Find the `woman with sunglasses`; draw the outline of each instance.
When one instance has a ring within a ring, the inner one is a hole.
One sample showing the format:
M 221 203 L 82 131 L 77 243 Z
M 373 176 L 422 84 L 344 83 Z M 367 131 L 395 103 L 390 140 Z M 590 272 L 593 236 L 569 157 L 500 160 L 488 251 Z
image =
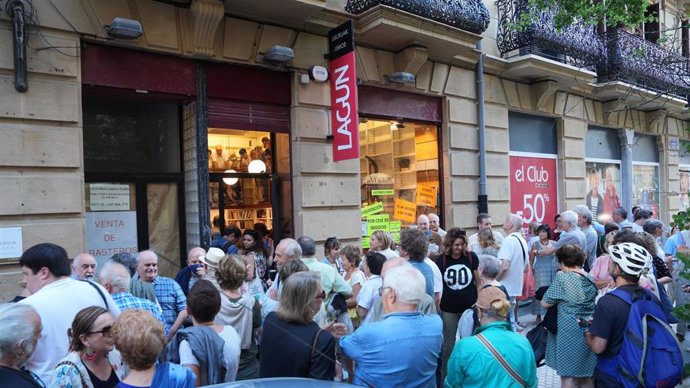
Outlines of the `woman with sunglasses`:
M 268 314 L 264 323 L 260 354 L 260 377 L 301 377 L 332 381 L 335 376 L 335 349 L 336 341 L 333 334 L 340 335 L 344 334 L 345 324 L 331 324 L 323 330 L 313 321 L 313 317 L 320 309 L 326 295 L 321 284 L 321 277 L 317 272 L 296 272 L 283 282 L 278 310 Z
M 50 387 L 81 388 L 111 388 L 116 386 L 127 373 L 118 351 L 114 349 L 114 342 L 111 331 L 114 321 L 109 311 L 101 307 L 93 306 L 82 310 L 76 315 L 68 332 L 70 347 L 70 353 L 58 363 L 52 375 Z

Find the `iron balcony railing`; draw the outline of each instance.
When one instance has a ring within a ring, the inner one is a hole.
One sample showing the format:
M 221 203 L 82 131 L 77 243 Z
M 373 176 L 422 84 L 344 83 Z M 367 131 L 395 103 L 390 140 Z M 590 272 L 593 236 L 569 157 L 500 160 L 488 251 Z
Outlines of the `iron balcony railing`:
M 688 59 L 677 53 L 622 29 L 609 29 L 603 36 L 607 51 L 607 61 L 598 67 L 598 82 L 622 81 L 667 94 L 680 96 L 684 99 L 690 92 L 690 63 Z
M 490 21 L 490 15 L 488 10 L 481 0 L 348 0 L 345 10 L 353 14 L 360 14 L 376 6 L 381 5 L 390 7 L 432 20 L 476 34 L 480 34 L 487 29 Z
M 499 0 L 494 3 L 497 7 L 499 23 L 497 31 L 497 43 L 500 53 L 504 55 L 514 50 L 521 49 L 520 54 L 532 53 L 544 56 L 577 66 L 592 66 L 605 57 L 606 51 L 604 45 L 593 26 L 586 26 L 582 24 L 573 24 L 557 30 L 554 24 L 554 17 L 555 11 L 544 11 L 538 12 L 538 19 L 532 22 L 527 28 L 520 30 L 516 28 L 522 14 L 528 11 L 528 5 L 526 0 Z

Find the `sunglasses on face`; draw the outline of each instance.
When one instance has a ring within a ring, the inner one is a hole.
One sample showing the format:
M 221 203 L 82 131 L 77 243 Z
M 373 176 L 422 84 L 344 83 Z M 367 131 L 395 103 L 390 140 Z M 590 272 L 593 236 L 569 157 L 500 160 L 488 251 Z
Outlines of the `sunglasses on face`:
M 99 334 L 99 333 L 103 335 L 103 336 L 110 337 L 112 336 L 112 326 L 106 326 L 101 330 L 97 331 L 87 332 L 86 335 Z

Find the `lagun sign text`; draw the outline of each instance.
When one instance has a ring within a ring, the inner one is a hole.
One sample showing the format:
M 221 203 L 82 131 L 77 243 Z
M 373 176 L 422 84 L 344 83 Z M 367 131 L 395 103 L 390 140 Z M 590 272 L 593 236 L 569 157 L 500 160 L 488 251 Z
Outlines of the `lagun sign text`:
M 330 67 L 329 73 L 331 96 L 331 124 L 333 129 L 333 160 L 338 161 L 359 158 L 359 138 L 357 104 L 357 92 L 355 68 L 355 60 L 353 26 L 352 21 L 349 21 L 329 31 L 329 45 Z

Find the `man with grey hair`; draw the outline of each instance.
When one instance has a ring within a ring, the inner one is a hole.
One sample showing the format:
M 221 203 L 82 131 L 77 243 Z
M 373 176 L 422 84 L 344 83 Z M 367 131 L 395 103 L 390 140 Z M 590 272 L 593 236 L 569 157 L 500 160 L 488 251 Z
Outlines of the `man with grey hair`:
M 4 387 L 21 388 L 39 388 L 43 386 L 29 372 L 23 369 L 24 365 L 31 356 L 41 335 L 42 329 L 41 318 L 33 307 L 25 304 L 9 303 L 0 306 L 0 320 L 3 328 L 0 332 L 0 380 Z
M 442 238 L 444 238 L 446 233 L 441 227 L 440 229 L 440 219 L 438 215 L 434 213 L 430 213 L 428 214 L 429 224 L 429 228 L 432 232 L 437 234 Z
M 170 327 L 164 320 L 161 307 L 157 304 L 145 299 L 135 297 L 129 292 L 131 277 L 127 268 L 119 263 L 111 262 L 107 262 L 99 273 L 99 283 L 108 291 L 115 302 L 122 312 L 131 309 L 141 309 L 149 312 L 164 325 L 166 334 L 168 335 Z
M 297 242 L 301 248 L 302 254 L 302 262 L 307 265 L 310 271 L 318 272 L 321 275 L 323 288 L 327 295 L 333 292 L 340 294 L 347 298 L 352 294 L 352 288 L 344 280 L 333 266 L 324 263 L 316 259 L 316 245 L 314 240 L 308 236 L 302 236 L 297 239 Z
M 265 306 L 269 303 L 273 304 L 279 299 L 280 279 L 279 271 L 286 262 L 290 260 L 302 260 L 302 249 L 299 243 L 295 240 L 291 238 L 283 238 L 275 248 L 273 261 L 275 262 L 278 272 L 274 280 L 269 279 L 267 282 L 269 288 L 262 299 L 262 306 Z M 276 303 L 274 309 L 278 307 Z
M 442 322 L 439 316 L 435 314 L 426 315 L 418 311 L 418 306 L 425 297 L 425 279 L 418 271 L 410 266 L 403 265 L 388 269 L 381 290 L 381 298 L 385 315 L 381 321 L 362 326 L 352 334 L 341 338 L 339 342 L 344 354 L 355 361 L 356 365 L 354 380 L 354 384 L 366 386 L 398 386 L 435 387 L 435 376 L 442 345 Z M 395 355 L 395 363 L 390 362 L 391 355 Z
M 585 252 L 587 256 L 587 259 L 584 265 L 585 272 L 589 272 L 597 256 L 597 252 L 598 236 L 592 225 L 593 223 L 593 217 L 592 213 L 588 207 L 584 205 L 578 205 L 572 210 L 577 214 L 578 218 L 577 225 L 582 233 L 585 235 L 586 241 L 586 248 Z
M 558 241 L 555 242 L 549 247 L 544 248 L 540 250 L 534 250 L 535 255 L 538 256 L 550 255 L 563 246 L 568 245 L 579 245 L 584 252 L 590 252 L 586 249 L 588 248 L 587 239 L 584 233 L 578 229 L 578 215 L 574 211 L 568 210 L 568 211 L 561 212 L 557 227 L 562 231 Z M 591 218 L 591 211 L 590 214 L 590 220 Z
M 87 253 L 82 253 L 73 258 L 72 264 L 72 277 L 78 280 L 94 280 L 97 264 L 96 259 L 91 255 Z
M 501 269 L 496 279 L 504 285 L 510 297 L 511 307 L 516 307 L 516 297 L 522 295 L 523 282 L 524 280 L 523 274 L 526 267 L 529 264 L 527 244 L 522 235 L 522 229 L 523 219 L 519 215 L 513 214 L 509 214 L 505 219 L 503 225 L 503 229 L 507 237 L 504 239 L 497 256 L 501 263 Z M 517 318 L 514 324 L 519 325 Z

